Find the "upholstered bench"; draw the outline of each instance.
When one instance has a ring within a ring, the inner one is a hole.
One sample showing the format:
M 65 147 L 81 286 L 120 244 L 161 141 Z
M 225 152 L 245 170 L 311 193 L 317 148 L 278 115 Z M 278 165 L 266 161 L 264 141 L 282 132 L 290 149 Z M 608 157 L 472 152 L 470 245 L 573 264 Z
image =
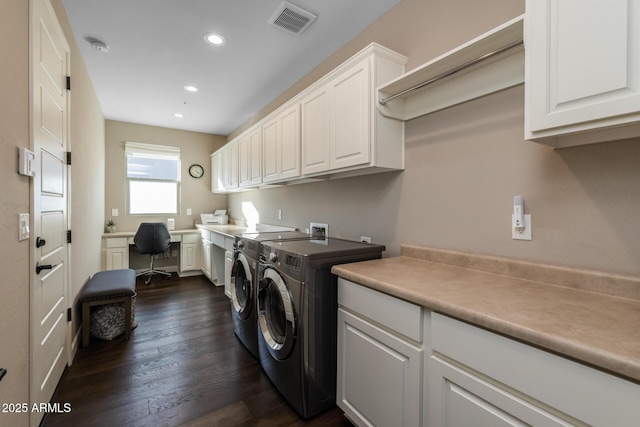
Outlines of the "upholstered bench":
M 82 290 L 78 301 L 82 304 L 82 347 L 88 346 L 90 338 L 90 321 L 91 317 L 90 308 L 94 306 L 117 303 L 123 303 L 124 307 L 124 329 L 125 339 L 129 339 L 132 325 L 132 299 L 135 294 L 136 275 L 134 269 L 122 269 L 118 270 L 109 270 L 96 273 L 89 281 Z

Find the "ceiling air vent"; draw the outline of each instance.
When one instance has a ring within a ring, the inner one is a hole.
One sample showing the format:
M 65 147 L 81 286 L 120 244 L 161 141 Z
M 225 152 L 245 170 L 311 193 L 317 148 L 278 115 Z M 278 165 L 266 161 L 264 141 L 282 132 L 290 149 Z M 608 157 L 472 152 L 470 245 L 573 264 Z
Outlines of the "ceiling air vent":
M 291 33 L 298 34 L 302 33 L 317 17 L 316 15 L 290 3 L 283 1 L 278 8 L 269 21 L 269 23 L 281 29 Z

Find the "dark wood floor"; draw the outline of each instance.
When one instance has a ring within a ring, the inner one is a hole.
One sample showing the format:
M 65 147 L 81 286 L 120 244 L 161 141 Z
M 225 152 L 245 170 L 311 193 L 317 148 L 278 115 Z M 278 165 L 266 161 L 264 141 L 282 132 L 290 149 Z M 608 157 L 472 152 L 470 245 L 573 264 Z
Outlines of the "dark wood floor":
M 337 407 L 306 421 L 301 420 L 274 388 L 256 361 L 234 336 L 229 304 L 222 288 L 214 286 L 203 277 L 173 279 L 154 278 L 150 286 L 137 284 L 136 319 L 139 326 L 133 330 L 129 342 L 121 336 L 110 342 L 93 339 L 89 347 L 79 350 L 71 367 L 67 368 L 52 401 L 71 404 L 71 412 L 65 414 L 49 413 L 43 423 L 46 427 L 63 426 L 285 426 L 352 426 Z

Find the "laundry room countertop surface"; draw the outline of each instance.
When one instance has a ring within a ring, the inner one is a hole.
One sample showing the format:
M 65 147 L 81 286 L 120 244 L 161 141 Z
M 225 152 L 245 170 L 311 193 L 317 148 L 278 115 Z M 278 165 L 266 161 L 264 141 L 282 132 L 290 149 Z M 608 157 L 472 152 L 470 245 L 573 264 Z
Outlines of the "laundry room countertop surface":
M 619 275 L 538 264 L 509 259 L 403 245 L 401 256 L 334 266 L 332 272 L 343 278 L 433 310 L 608 371 L 640 383 L 640 277 Z

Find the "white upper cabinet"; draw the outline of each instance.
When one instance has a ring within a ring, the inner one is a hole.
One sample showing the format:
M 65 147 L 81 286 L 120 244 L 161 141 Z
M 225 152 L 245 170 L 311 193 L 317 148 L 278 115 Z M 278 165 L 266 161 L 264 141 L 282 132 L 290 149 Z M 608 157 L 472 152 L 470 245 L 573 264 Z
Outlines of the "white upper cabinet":
M 301 100 L 302 165 L 303 175 L 312 177 L 330 173 L 331 177 L 349 176 L 387 170 L 400 170 L 404 168 L 404 122 L 383 116 L 376 107 L 376 90 L 378 86 L 402 74 L 407 58 L 374 43 L 370 45 L 327 75 L 311 88 L 303 93 Z
M 525 137 L 559 148 L 640 136 L 640 0 L 526 0 L 526 110 Z
M 214 183 L 213 192 L 225 192 L 271 184 L 277 184 L 345 177 L 392 170 L 402 170 L 404 166 L 404 121 L 382 115 L 376 106 L 377 87 L 402 74 L 407 58 L 377 44 L 372 43 L 289 101 L 221 149 L 221 176 L 224 189 Z M 235 151 L 225 152 L 227 145 L 237 144 Z M 230 181 L 239 175 L 239 184 Z
M 263 182 L 265 183 L 281 181 L 289 179 L 300 177 L 300 114 L 299 105 L 296 104 L 281 111 L 275 116 L 265 122 L 262 126 L 263 152 Z
M 258 127 L 242 135 L 238 140 L 239 174 L 239 187 L 243 188 L 251 186 L 258 185 L 262 182 L 262 130 Z

